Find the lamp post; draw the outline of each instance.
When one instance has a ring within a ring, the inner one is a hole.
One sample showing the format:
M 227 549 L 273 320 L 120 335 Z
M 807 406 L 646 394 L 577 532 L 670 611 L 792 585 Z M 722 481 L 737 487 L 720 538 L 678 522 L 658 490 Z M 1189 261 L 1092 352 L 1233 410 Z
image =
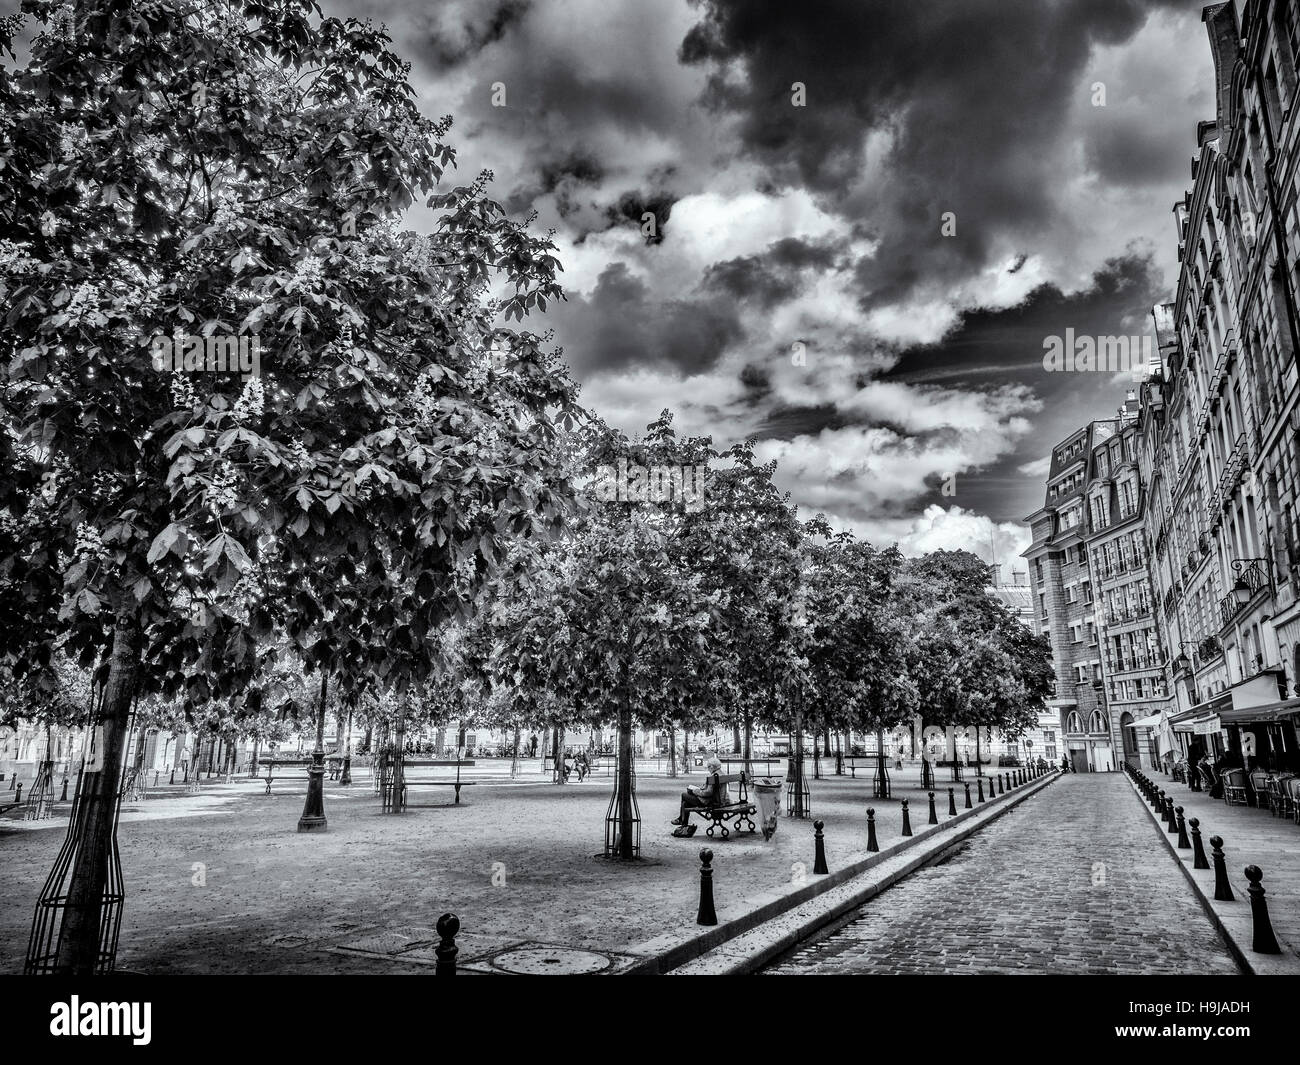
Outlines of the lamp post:
M 348 787 L 352 782 L 350 762 L 352 708 L 349 704 L 347 715 L 346 734 L 343 763 L 340 784 Z
M 309 769 L 309 785 L 303 811 L 298 823 L 298 832 L 323 831 L 327 826 L 323 802 L 323 779 L 325 771 L 324 764 L 323 735 L 327 686 L 327 673 L 322 669 L 320 696 L 315 748 L 312 753 L 312 763 Z

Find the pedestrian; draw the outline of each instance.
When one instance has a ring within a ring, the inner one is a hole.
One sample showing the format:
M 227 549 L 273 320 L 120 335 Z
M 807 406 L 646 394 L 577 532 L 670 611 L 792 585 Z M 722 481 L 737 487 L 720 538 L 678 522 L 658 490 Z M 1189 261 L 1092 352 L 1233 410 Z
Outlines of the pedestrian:
M 714 754 L 705 761 L 706 779 L 702 785 L 689 785 L 682 794 L 679 816 L 670 823 L 676 827 L 672 835 L 679 838 L 692 836 L 698 826 L 689 823 L 689 810 L 694 809 L 725 805 L 731 801 L 725 785 L 721 778 L 722 762 Z

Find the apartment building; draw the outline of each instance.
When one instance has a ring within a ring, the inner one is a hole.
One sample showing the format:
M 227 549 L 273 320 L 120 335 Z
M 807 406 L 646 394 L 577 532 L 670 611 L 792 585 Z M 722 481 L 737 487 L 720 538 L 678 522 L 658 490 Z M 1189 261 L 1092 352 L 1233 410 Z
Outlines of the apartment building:
M 1233 3 L 1216 4 L 1203 9 L 1217 76 L 1217 117 L 1198 126 L 1192 187 L 1174 207 L 1179 273 L 1174 300 L 1154 310 L 1155 328 L 1166 371 L 1145 389 L 1142 418 L 1143 464 L 1152 495 L 1145 528 L 1151 547 L 1150 570 L 1166 644 L 1175 654 L 1165 670 L 1176 704 L 1171 726 L 1184 737 L 1199 733 L 1213 751 L 1236 742 L 1228 726 L 1261 716 L 1256 708 L 1284 700 L 1300 675 L 1300 539 L 1297 535 L 1297 471 L 1300 467 L 1300 423 L 1297 419 L 1297 289 L 1300 230 L 1295 204 L 1300 186 L 1300 130 L 1295 117 L 1300 20 L 1295 2 L 1247 2 L 1240 26 Z
M 1056 712 L 1062 734 L 1063 751 L 1078 771 L 1115 769 L 1117 744 L 1105 701 L 1096 591 L 1091 569 L 1089 512 L 1100 490 L 1089 492 L 1093 477 L 1095 447 L 1113 435 L 1118 423 L 1094 422 L 1071 435 L 1052 450 L 1044 506 L 1027 517 L 1033 540 L 1022 556 L 1028 560 L 1031 591 L 1036 610 L 1037 630 L 1050 638 L 1056 677 L 1055 689 L 1047 705 Z

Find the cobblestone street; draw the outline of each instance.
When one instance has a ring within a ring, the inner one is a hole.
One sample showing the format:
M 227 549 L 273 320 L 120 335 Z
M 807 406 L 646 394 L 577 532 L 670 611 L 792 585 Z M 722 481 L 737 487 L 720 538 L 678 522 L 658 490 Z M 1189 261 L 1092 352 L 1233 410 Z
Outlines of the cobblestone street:
M 767 971 L 778 974 L 913 973 L 1133 973 L 1236 973 L 1237 966 L 1200 907 L 1122 773 L 1069 775 L 969 839 L 938 865 L 920 871 L 861 908 L 854 919 L 793 952 Z

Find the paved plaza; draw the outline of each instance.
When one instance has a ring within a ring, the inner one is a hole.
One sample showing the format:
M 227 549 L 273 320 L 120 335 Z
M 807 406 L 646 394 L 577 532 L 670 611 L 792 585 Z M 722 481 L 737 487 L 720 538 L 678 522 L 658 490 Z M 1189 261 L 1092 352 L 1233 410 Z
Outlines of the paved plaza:
M 1126 777 L 1116 774 L 1069 774 L 970 838 L 942 863 L 920 871 L 861 908 L 855 920 L 789 956 L 768 971 L 778 974 L 908 973 L 1115 974 L 1232 974 L 1238 968 L 1168 853 L 1163 848 Z
M 771 842 L 752 834 L 729 840 L 674 839 L 670 834 L 681 788 L 703 776 L 668 779 L 650 760 L 638 765 L 638 797 L 642 818 L 642 861 L 628 866 L 599 857 L 613 776 L 594 775 L 581 784 L 552 785 L 533 760 L 513 782 L 500 767 L 477 765 L 460 807 L 451 804 L 451 787 L 412 789 L 411 801 L 442 804 L 386 816 L 363 771 L 349 789 L 326 783 L 327 833 L 296 832 L 306 790 L 301 775 L 278 780 L 268 798 L 259 780 L 204 784 L 198 797 L 175 790 L 124 807 L 119 842 L 127 894 L 118 966 L 145 972 L 417 972 L 433 962 L 429 944 L 438 915 L 450 910 L 460 915 L 462 960 L 529 942 L 605 952 L 621 964 L 667 933 L 695 930 L 701 847 L 713 848 L 717 910 L 722 921 L 745 914 L 753 898 L 788 889 L 813 868 L 813 822 L 783 819 Z M 826 851 L 832 871 L 864 855 L 867 806 L 875 806 L 881 846 L 900 839 L 900 799 L 909 798 L 917 831 L 926 825 L 926 799 L 915 768 L 894 773 L 895 797 L 873 801 L 867 774 L 810 780 L 813 814 L 825 822 Z M 20 971 L 35 897 L 62 841 L 66 823 L 2 820 L 0 831 L 0 972 Z M 938 797 L 941 820 L 947 820 L 946 784 Z M 964 790 L 958 785 L 956 805 L 964 809 Z

